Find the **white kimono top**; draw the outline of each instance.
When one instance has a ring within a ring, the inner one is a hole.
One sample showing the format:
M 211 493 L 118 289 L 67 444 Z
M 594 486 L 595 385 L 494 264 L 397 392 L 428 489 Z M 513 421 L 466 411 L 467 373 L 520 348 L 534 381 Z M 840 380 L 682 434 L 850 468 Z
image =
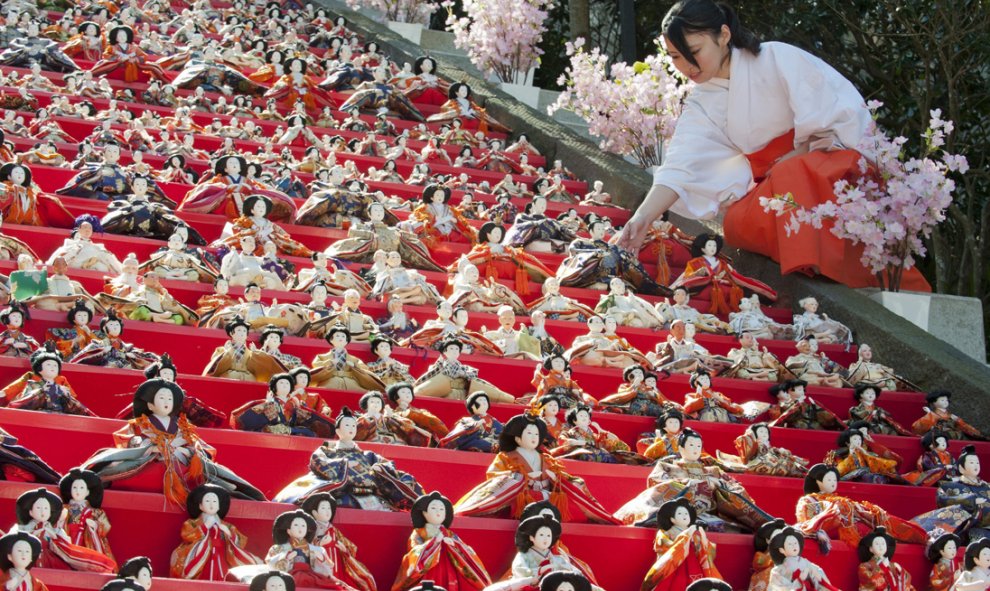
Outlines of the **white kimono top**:
M 832 147 L 856 149 L 872 120 L 864 99 L 851 83 L 824 61 L 796 47 L 778 42 L 763 42 L 759 56 L 733 47 L 730 65 L 730 79 L 714 78 L 697 86 L 691 91 L 660 166 L 654 173 L 654 185 L 662 185 L 675 191 L 680 198 L 670 209 L 677 214 L 693 219 L 712 219 L 722 207 L 742 198 L 753 185 L 752 171 L 746 156 L 765 148 L 769 142 L 793 129 L 795 154 Z

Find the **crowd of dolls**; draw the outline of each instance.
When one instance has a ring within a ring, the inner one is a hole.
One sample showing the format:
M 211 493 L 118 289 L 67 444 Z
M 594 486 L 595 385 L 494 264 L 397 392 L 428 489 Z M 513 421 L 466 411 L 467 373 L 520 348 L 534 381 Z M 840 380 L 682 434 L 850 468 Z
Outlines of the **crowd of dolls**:
M 585 193 L 576 175 L 486 113 L 466 83 L 443 81 L 431 56 L 400 65 L 321 7 L 238 0 L 221 9 L 199 0 L 182 7 L 156 0 L 135 3 L 8 0 L 0 19 L 0 213 L 10 225 L 69 229 L 71 234 L 44 260 L 29 242 L 0 232 L 0 260 L 16 265 L 0 288 L 0 355 L 25 359 L 31 369 L 0 390 L 0 407 L 94 417 L 62 372 L 64 363 L 141 371 L 146 379 L 116 418 L 127 420 L 107 447 L 64 475 L 2 431 L 0 462 L 3 478 L 58 486 L 25 492 L 16 500 L 16 524 L 0 541 L 0 581 L 11 591 L 44 590 L 32 566 L 116 574 L 107 591 L 151 591 L 152 564 L 142 557 L 119 562 L 109 546 L 110 517 L 102 508 L 103 488 L 161 471 L 163 497 L 189 514 L 167 570 L 173 578 L 248 582 L 252 591 L 284 591 L 302 587 L 374 591 L 375 579 L 333 521 L 337 508 L 409 512 L 413 529 L 392 590 L 601 591 L 594 572 L 559 539 L 567 520 L 656 528 L 656 561 L 643 578 L 642 590 L 726 591 L 707 532 L 750 532 L 755 538 L 751 590 L 836 589 L 821 568 L 802 556 L 806 539 L 827 552 L 834 537 L 858 549 L 862 591 L 910 591 L 910 576 L 893 559 L 897 543 L 927 544 L 933 590 L 973 591 L 990 588 L 989 488 L 972 445 L 952 458 L 950 440 L 987 438 L 949 410 L 950 392 L 930 392 L 922 416 L 904 426 L 877 403 L 884 392 L 917 389 L 860 342 L 855 362 L 845 367 L 819 350 L 819 345 L 853 346 L 853 332 L 805 297 L 790 324 L 776 321 L 761 308 L 777 299 L 772 288 L 735 270 L 717 234 L 688 235 L 664 218 L 654 224 L 640 253 L 629 253 L 609 243 L 614 221 L 602 214 L 613 201 L 599 180 Z M 232 499 L 266 501 L 263 492 L 218 461 L 202 430 L 220 428 L 323 439 L 303 474 L 271 499 L 298 506 L 274 519 L 268 554 L 257 557 L 227 515 Z M 202 370 L 202 376 L 268 384 L 266 397 L 221 410 L 183 390 L 171 355 L 145 350 L 124 339 L 124 327 L 145 322 L 220 329 L 228 335 Z M 486 479 L 455 502 L 422 488 L 416 478 L 361 442 L 494 453 Z M 515 557 L 507 573 L 489 573 L 475 551 L 450 529 L 454 515 L 516 518 Z M 601 505 L 567 460 L 652 466 L 646 489 L 612 514 Z M 938 508 L 908 521 L 837 493 L 842 481 L 936 487 Z M 804 479 L 793 526 L 763 510 L 733 473 Z M 776 427 L 837 432 L 836 446 L 817 465 L 770 440 Z M 530 392 L 508 392 L 466 360 L 514 359 L 535 368 Z M 688 421 L 747 424 L 732 453 L 709 455 Z M 652 418 L 657 429 L 626 442 L 597 422 L 610 413 Z M 622 371 L 616 392 L 588 392 L 571 371 L 580 366 Z M 769 399 L 736 403 L 715 387 L 726 378 L 764 383 Z M 451 426 L 415 402 L 433 397 L 464 401 L 466 415 Z M 808 387 L 850 388 L 848 416 L 840 416 L 808 395 Z M 923 450 L 913 469 L 874 435 L 914 436 Z M 326 340 L 329 349 L 307 362 L 281 349 L 286 337 Z M 666 331 L 653 350 L 641 351 L 619 334 L 620 328 Z M 681 404 L 661 393 L 660 384 L 674 374 L 686 374 L 690 386 Z M 157 249 L 139 259 L 107 234 L 155 240 Z M 695 339 L 698 333 L 736 338 L 726 355 L 713 354 Z M 312 388 L 361 393 L 357 410 L 331 408 L 333 398 Z M 433 361 L 418 377 L 392 352 L 411 351 Z M 65 320 L 39 334 L 28 327 L 34 310 Z M 498 403 L 516 403 L 520 412 L 503 424 L 489 412 Z M 472 329 L 471 315 L 491 314 L 496 327 Z M 420 322 L 405 307 L 435 309 L 436 318 Z M 559 341 L 569 324 L 586 324 L 586 333 Z M 69 172 L 63 186 L 40 187 L 59 170 Z M 369 343 L 372 361 L 354 355 L 356 342 Z M 190 285 L 212 290 L 189 300 Z M 96 272 L 100 289 L 83 287 Z M 285 295 L 265 302 L 264 289 Z M 783 360 L 759 342 L 772 341 Z

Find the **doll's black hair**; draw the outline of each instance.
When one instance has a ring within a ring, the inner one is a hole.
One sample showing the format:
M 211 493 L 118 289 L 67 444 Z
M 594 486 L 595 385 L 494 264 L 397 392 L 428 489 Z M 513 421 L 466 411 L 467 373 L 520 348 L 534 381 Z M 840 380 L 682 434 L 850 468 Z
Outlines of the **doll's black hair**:
M 803 553 L 804 547 L 804 535 L 794 527 L 787 526 L 780 532 L 770 538 L 767 550 L 774 564 L 781 564 L 784 560 L 783 548 L 787 538 L 792 537 L 796 538 L 799 544 L 800 552 Z
M 279 545 L 287 543 L 289 539 L 287 531 L 295 519 L 299 518 L 304 520 L 307 525 L 307 530 L 305 538 L 307 542 L 312 543 L 316 533 L 316 521 L 310 514 L 300 508 L 296 510 L 282 513 L 274 521 L 272 531 L 272 536 L 274 544 Z
M 893 558 L 896 548 L 897 541 L 887 532 L 886 527 L 879 527 L 862 537 L 858 544 L 857 549 L 858 558 L 861 563 L 869 561 L 872 557 L 871 546 L 874 540 L 881 537 L 886 540 L 887 546 L 885 556 L 888 560 Z
M 91 471 L 76 467 L 71 469 L 66 475 L 61 478 L 58 484 L 61 499 L 64 503 L 68 503 L 71 499 L 71 487 L 76 480 L 82 480 L 87 486 L 89 490 L 89 494 L 87 500 L 91 507 L 97 509 L 101 508 L 104 494 L 104 487 L 102 482 L 98 475 Z
M 656 520 L 658 529 L 667 530 L 673 526 L 673 518 L 677 509 L 683 507 L 688 511 L 691 524 L 695 524 L 697 520 L 697 512 L 691 503 L 687 498 L 681 497 L 681 498 L 664 502 L 659 508 L 657 513 Z
M 514 451 L 519 447 L 514 438 L 521 436 L 522 432 L 530 425 L 535 425 L 539 431 L 539 441 L 546 441 L 549 436 L 546 423 L 540 418 L 525 414 L 521 414 L 513 417 L 505 424 L 502 432 L 499 436 L 499 447 L 502 452 L 510 452 Z
M 187 497 L 186 506 L 187 512 L 191 518 L 196 519 L 200 517 L 202 513 L 200 505 L 207 494 L 212 493 L 217 496 L 219 503 L 219 509 L 217 515 L 220 519 L 225 518 L 229 510 L 231 497 L 229 492 L 225 489 L 217 485 L 207 483 L 199 486 L 192 490 Z
M 15 505 L 15 516 L 19 525 L 24 525 L 31 521 L 30 511 L 33 506 L 38 500 L 43 499 L 47 500 L 50 506 L 51 510 L 48 523 L 53 526 L 58 522 L 64 505 L 59 496 L 47 489 L 43 488 L 40 488 L 22 493 L 16 500 Z M 5 552 L 2 556 L 6 556 Z
M 562 530 L 561 523 L 552 517 L 545 515 L 539 515 L 525 519 L 520 522 L 517 527 L 515 534 L 515 544 L 517 549 L 521 552 L 526 552 L 533 546 L 530 537 L 536 534 L 541 528 L 546 527 L 550 529 L 552 533 L 552 547 L 559 540 Z
M 804 494 L 816 494 L 820 492 L 818 482 L 822 481 L 829 472 L 834 473 L 837 479 L 841 476 L 838 471 L 834 466 L 819 463 L 810 468 L 804 480 L 803 490 Z
M 423 514 L 428 508 L 433 501 L 439 501 L 445 506 L 445 518 L 442 527 L 449 528 L 454 516 L 453 506 L 450 500 L 437 491 L 434 491 L 428 494 L 422 495 L 414 501 L 410 510 L 411 521 L 414 528 L 423 528 L 426 524 L 426 520 Z
M 338 506 L 336 499 L 329 493 L 324 492 L 320 492 L 309 495 L 302 503 L 301 506 L 302 510 L 311 515 L 316 511 L 323 502 L 327 502 L 330 503 L 332 514 L 331 522 L 336 515 Z
M 476 406 L 483 398 L 491 407 L 491 401 L 489 396 L 483 391 L 478 390 L 472 393 L 468 396 L 465 402 L 466 407 L 469 413 L 474 414 Z
M 286 591 L 295 591 L 296 584 L 291 575 L 277 570 L 273 570 L 261 573 L 254 576 L 251 580 L 249 587 L 249 591 L 265 591 L 268 581 L 272 579 L 281 579 L 285 585 Z
M 754 535 L 754 550 L 757 552 L 768 552 L 770 539 L 773 537 L 775 531 L 784 529 L 788 526 L 783 519 L 776 518 L 765 523 L 758 528 Z
M 0 568 L 5 572 L 14 567 L 11 561 L 8 557 L 11 553 L 15 544 L 22 541 L 27 543 L 31 546 L 32 559 L 28 566 L 28 569 L 32 568 L 40 557 L 42 550 L 42 545 L 40 540 L 33 535 L 26 532 L 19 531 L 6 534 L 0 537 Z

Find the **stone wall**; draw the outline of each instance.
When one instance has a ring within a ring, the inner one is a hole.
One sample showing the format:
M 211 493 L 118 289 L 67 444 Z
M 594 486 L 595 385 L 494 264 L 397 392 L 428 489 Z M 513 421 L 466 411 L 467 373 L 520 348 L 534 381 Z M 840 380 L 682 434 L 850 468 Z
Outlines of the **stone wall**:
M 779 266 L 762 256 L 736 251 L 731 253 L 737 266 L 747 274 L 767 282 L 779 291 L 781 305 L 796 309 L 797 300 L 808 295 L 817 297 L 824 313 L 847 324 L 853 329 L 856 343 L 870 343 L 876 361 L 892 366 L 905 377 L 926 390 L 940 388 L 955 392 L 951 410 L 990 433 L 990 415 L 982 405 L 988 401 L 985 390 L 990 383 L 990 366 L 973 360 L 958 350 L 887 310 L 861 293 L 831 282 L 793 275 L 781 278 Z M 547 115 L 526 106 L 482 79 L 467 59 L 444 51 L 438 73 L 450 80 L 467 82 L 474 91 L 475 99 L 493 116 L 517 132 L 526 132 L 530 140 L 549 160 L 561 159 L 567 167 L 584 179 L 603 181 L 607 190 L 619 205 L 634 209 L 650 187 L 651 175 L 617 156 L 602 151 Z M 422 53 L 421 49 L 374 20 L 350 10 L 334 0 L 320 0 L 322 4 L 346 16 L 355 27 L 373 35 L 394 60 L 411 62 Z M 697 221 L 675 220 L 685 231 L 696 233 L 706 229 Z M 709 228 L 719 230 L 713 223 Z

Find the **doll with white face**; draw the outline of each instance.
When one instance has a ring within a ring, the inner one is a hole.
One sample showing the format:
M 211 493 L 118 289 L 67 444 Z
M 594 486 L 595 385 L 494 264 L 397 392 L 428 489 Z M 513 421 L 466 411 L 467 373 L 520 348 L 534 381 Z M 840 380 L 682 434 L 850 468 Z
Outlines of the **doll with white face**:
M 187 498 L 186 507 L 189 518 L 183 524 L 181 534 L 182 542 L 172 554 L 170 576 L 176 578 L 211 581 L 223 581 L 232 568 L 260 564 L 260 559 L 245 550 L 248 540 L 233 524 L 225 520 L 230 507 L 230 494 L 222 487 L 210 484 L 204 484 L 191 491 Z
M 0 584 L 4 585 L 4 589 L 30 589 L 36 591 L 48 591 L 47 586 L 32 573 L 31 569 L 36 566 L 42 555 L 42 545 L 39 539 L 35 536 L 25 532 L 12 532 L 0 537 Z
M 748 427 L 745 433 L 734 440 L 734 445 L 739 455 L 734 456 L 718 451 L 717 456 L 722 463 L 732 469 L 742 471 L 747 473 L 800 478 L 806 474 L 810 461 L 795 455 L 785 448 L 773 446 L 771 442 L 771 429 L 764 423 L 756 423 Z
M 558 436 L 558 446 L 550 452 L 557 459 L 567 459 L 605 463 L 621 463 L 640 465 L 648 463 L 646 459 L 631 451 L 628 445 L 613 433 L 602 428 L 593 418 L 592 408 L 585 405 L 579 405 L 568 410 L 565 417 L 568 426 Z
M 74 468 L 59 481 L 60 496 L 64 505 L 58 524 L 64 529 L 73 543 L 93 550 L 113 559 L 113 555 L 107 536 L 111 528 L 111 524 L 102 506 L 104 487 L 98 476 L 90 471 Z
M 684 272 L 670 284 L 670 288 L 685 287 L 691 294 L 708 293 L 711 304 L 709 313 L 718 315 L 739 311 L 739 304 L 746 292 L 756 294 L 769 301 L 776 301 L 778 295 L 772 288 L 761 282 L 738 273 L 721 254 L 723 243 L 723 237 L 713 234 L 701 234 L 696 237 L 691 249 L 693 258 L 686 263 Z
M 409 366 L 392 358 L 392 353 L 395 342 L 390 338 L 380 333 L 371 339 L 371 350 L 376 360 L 368 363 L 368 368 L 384 383 L 390 388 L 394 385 L 400 383 L 411 383 L 414 379 L 409 372 Z
M 331 327 L 327 332 L 325 338 L 330 347 L 328 352 L 317 355 L 311 364 L 313 384 L 317 386 L 354 391 L 385 390 L 385 385 L 367 366 L 363 361 L 348 353 L 347 347 L 351 341 L 351 332 L 343 325 L 338 324 Z
M 461 362 L 459 358 L 464 347 L 463 343 L 457 339 L 448 339 L 440 344 L 441 356 L 415 381 L 414 390 L 417 396 L 421 396 L 459 400 L 466 400 L 468 394 L 478 391 L 485 392 L 491 400 L 498 402 L 514 402 L 516 398 L 481 377 L 477 369 Z
M 63 257 L 70 268 L 90 270 L 106 273 L 120 274 L 123 270 L 119 259 L 103 245 L 97 243 L 92 240 L 94 232 L 102 232 L 102 227 L 99 220 L 94 216 L 87 214 L 77 217 L 72 235 L 64 241 L 63 245 L 56 249 L 49 258 L 46 264 L 52 265 L 56 258 Z
M 359 403 L 362 413 L 358 418 L 358 432 L 356 438 L 359 441 L 398 445 L 408 445 L 420 447 L 428 446 L 432 438 L 430 433 L 420 428 L 410 420 L 404 417 L 394 415 L 391 408 L 386 404 L 384 394 L 379 391 L 369 391 L 361 397 Z
M 803 533 L 792 527 L 785 527 L 769 539 L 768 552 L 775 565 L 770 573 L 769 585 L 768 589 L 779 590 L 794 589 L 795 582 L 800 581 L 803 589 L 810 591 L 837 591 L 837 587 L 832 584 L 822 568 L 802 556 L 805 540 Z
M 960 572 L 962 566 L 958 550 L 963 546 L 960 537 L 952 533 L 943 533 L 931 541 L 926 549 L 926 556 L 933 565 L 930 577 L 931 591 L 948 591 L 952 586 Z
M 454 427 L 439 441 L 439 447 L 486 453 L 491 453 L 498 450 L 498 440 L 503 428 L 503 424 L 489 414 L 490 404 L 489 396 L 481 391 L 470 394 L 465 402 L 469 415 L 458 420 Z
M 6 327 L 0 334 L 0 355 L 15 357 L 26 358 L 39 349 L 40 345 L 34 338 L 23 332 L 24 325 L 30 318 L 28 310 L 23 304 L 15 301 L 10 303 L 9 307 L 0 312 L 0 323 Z
M 443 299 L 439 292 L 421 273 L 404 267 L 401 255 L 398 251 L 391 251 L 386 254 L 385 270 L 375 275 L 375 284 L 369 297 L 382 302 L 387 297 L 400 299 L 404 304 L 415 305 L 435 305 Z
M 844 344 L 848 347 L 852 342 L 852 332 L 850 328 L 843 324 L 830 318 L 825 314 L 819 314 L 819 301 L 813 297 L 806 297 L 797 302 L 802 310 L 800 314 L 794 314 L 793 323 L 795 330 L 795 339 L 800 339 L 811 334 L 823 344 Z
M 422 581 L 430 580 L 442 588 L 470 589 L 481 590 L 491 585 L 491 580 L 481 560 L 472 548 L 461 540 L 450 528 L 454 515 L 453 507 L 449 499 L 437 492 L 419 497 L 414 503 L 410 511 L 413 528 L 408 544 L 409 551 L 404 556 L 392 588 L 395 591 L 409 591 Z
M 696 510 L 686 498 L 665 502 L 659 509 L 657 519 L 658 530 L 654 546 L 657 553 L 657 560 L 645 576 L 642 589 L 653 591 L 672 591 L 700 572 L 705 577 L 722 578 L 715 565 L 715 545 L 708 540 L 704 525 L 698 522 Z
M 858 568 L 859 588 L 863 591 L 913 591 L 914 587 L 911 582 L 911 577 L 907 570 L 893 560 L 897 544 L 896 540 L 888 534 L 885 527 L 878 527 L 860 540 L 857 548 L 860 564 Z M 825 588 L 835 588 L 830 586 Z
M 401 262 L 408 267 L 429 271 L 442 271 L 443 269 L 432 257 L 431 253 L 416 234 L 396 228 L 394 216 L 381 202 L 373 201 L 367 205 L 363 220 L 349 228 L 347 237 L 330 245 L 326 250 L 328 256 L 355 262 L 368 263 L 376 251 L 380 249 L 387 252 L 394 251 L 399 253 Z
M 541 581 L 548 579 L 552 581 L 564 576 L 556 588 L 562 585 L 564 589 L 575 580 L 586 579 L 580 567 L 572 561 L 570 555 L 560 550 L 558 543 L 561 532 L 561 523 L 549 514 L 539 514 L 520 521 L 516 529 L 515 544 L 517 552 L 512 562 L 509 576 L 487 588 L 487 591 L 507 591 L 511 590 L 538 591 L 543 588 Z M 585 589 L 602 590 L 596 585 L 586 585 Z
M 945 390 L 933 390 L 926 395 L 927 406 L 923 409 L 925 414 L 912 424 L 911 430 L 918 435 L 923 435 L 930 431 L 936 430 L 946 434 L 950 439 L 959 440 L 967 440 L 984 441 L 988 439 L 983 433 L 949 410 L 952 393 Z
M 67 379 L 61 375 L 62 359 L 49 343 L 46 347 L 33 353 L 30 358 L 31 370 L 18 379 L 4 387 L 0 392 L 4 406 L 15 409 L 85 416 L 97 416 L 79 400 Z

